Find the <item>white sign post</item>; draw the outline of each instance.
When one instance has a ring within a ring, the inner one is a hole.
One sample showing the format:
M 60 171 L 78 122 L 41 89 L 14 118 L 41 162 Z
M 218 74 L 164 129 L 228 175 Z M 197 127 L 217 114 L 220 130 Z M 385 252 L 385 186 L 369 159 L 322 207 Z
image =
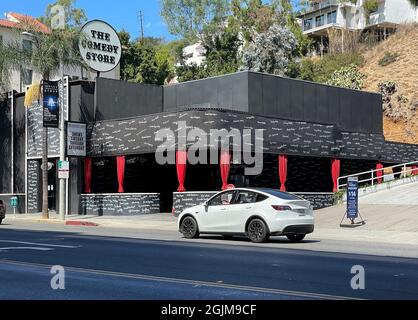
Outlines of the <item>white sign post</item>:
M 108 72 L 114 69 L 120 62 L 122 49 L 121 42 L 117 33 L 113 27 L 104 21 L 98 20 L 93 20 L 86 23 L 81 30 L 79 45 L 80 54 L 88 66 L 92 69 L 98 72 Z
M 69 178 L 69 170 L 70 164 L 69 166 L 69 161 L 61 161 L 61 159 L 58 163 L 58 171 L 59 179 L 64 179 L 68 180 Z

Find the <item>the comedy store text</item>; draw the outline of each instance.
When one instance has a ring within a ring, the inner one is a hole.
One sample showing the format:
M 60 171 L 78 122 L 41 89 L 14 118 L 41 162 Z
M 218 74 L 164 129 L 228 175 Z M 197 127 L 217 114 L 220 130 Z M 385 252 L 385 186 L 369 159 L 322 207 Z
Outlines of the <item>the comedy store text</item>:
M 118 55 L 120 50 L 119 46 L 111 44 L 112 43 L 111 34 L 99 31 L 91 30 L 91 35 L 93 40 L 82 39 L 81 43 L 82 47 L 92 51 L 87 51 L 85 58 L 88 60 L 97 61 L 114 65 L 116 64 L 116 58 L 114 55 Z

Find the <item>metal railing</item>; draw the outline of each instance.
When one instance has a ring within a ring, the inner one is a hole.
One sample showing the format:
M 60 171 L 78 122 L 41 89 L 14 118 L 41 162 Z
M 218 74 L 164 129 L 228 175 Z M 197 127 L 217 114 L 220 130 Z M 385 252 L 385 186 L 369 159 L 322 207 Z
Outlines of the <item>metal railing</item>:
M 418 169 L 415 169 L 411 166 L 418 166 L 418 161 L 413 161 L 415 162 L 411 162 L 393 166 L 387 167 L 380 169 L 375 169 L 355 174 L 344 176 L 338 178 L 337 186 L 339 191 L 347 187 L 347 179 L 353 177 L 359 178 L 359 184 L 369 183 L 369 185 L 373 186 L 379 184 L 379 180 L 384 181 L 388 178 L 394 177 L 391 181 L 405 178 L 411 175 L 418 175 Z M 392 168 L 392 173 L 388 174 L 385 174 L 384 171 Z M 393 168 L 394 170 L 399 168 L 403 169 L 398 172 L 394 172 Z M 369 176 L 369 178 L 361 179 L 362 176 Z M 378 172 L 381 172 L 382 174 L 378 176 Z M 400 177 L 396 177 L 397 174 Z M 345 183 L 341 183 L 345 181 Z

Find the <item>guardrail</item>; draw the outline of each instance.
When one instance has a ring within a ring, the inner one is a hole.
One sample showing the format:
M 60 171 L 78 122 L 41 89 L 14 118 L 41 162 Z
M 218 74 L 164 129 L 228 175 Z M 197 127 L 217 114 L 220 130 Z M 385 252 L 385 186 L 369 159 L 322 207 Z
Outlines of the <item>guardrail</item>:
M 375 169 L 355 174 L 344 176 L 338 178 L 337 186 L 339 191 L 347 187 L 347 179 L 353 177 L 359 177 L 359 185 L 363 184 L 368 183 L 372 186 L 380 183 L 380 179 L 382 181 L 388 180 L 386 179 L 391 178 L 391 181 L 405 178 L 409 176 L 418 175 L 418 161 L 411 162 L 402 164 L 388 167 L 384 167 L 381 169 Z M 392 168 L 392 173 L 389 174 L 385 174 L 384 171 Z M 397 169 L 401 167 L 401 171 L 395 173 L 393 169 Z M 369 176 L 369 178 L 360 179 L 363 176 Z M 397 178 L 396 175 L 400 175 Z

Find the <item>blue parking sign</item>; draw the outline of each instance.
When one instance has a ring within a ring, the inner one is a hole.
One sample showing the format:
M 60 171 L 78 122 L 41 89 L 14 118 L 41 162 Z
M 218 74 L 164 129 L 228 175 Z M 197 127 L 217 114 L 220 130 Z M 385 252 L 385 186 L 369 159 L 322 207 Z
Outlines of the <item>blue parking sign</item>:
M 350 178 L 348 179 L 347 192 L 347 218 L 350 219 L 354 220 L 354 219 L 358 218 L 359 213 L 358 202 L 358 178 Z

